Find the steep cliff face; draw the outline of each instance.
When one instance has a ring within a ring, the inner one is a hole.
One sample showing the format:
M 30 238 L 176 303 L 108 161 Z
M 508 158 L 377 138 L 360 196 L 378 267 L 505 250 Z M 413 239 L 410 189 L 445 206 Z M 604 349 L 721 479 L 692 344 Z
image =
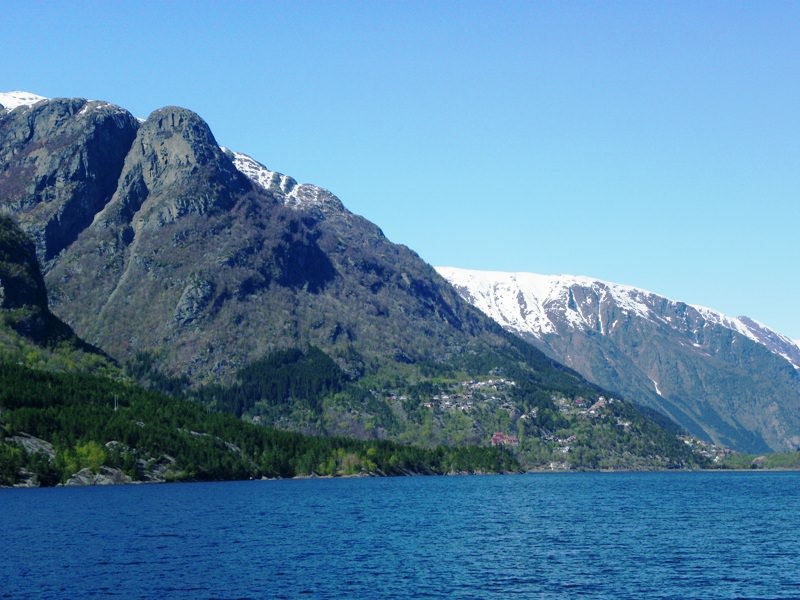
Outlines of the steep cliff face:
M 440 271 L 454 284 L 462 296 L 509 329 L 599 385 L 665 413 L 695 435 L 734 448 L 753 452 L 796 449 L 800 444 L 800 353 L 791 341 L 748 318 L 731 318 L 709 309 L 678 302 L 636 288 L 579 277 L 512 273 L 488 273 L 441 267 Z
M 61 342 L 65 342 L 77 348 L 89 349 L 76 338 L 70 328 L 50 313 L 47 292 L 36 255 L 34 244 L 22 230 L 7 215 L 0 215 L 0 332 L 7 327 L 18 335 L 36 344 L 51 346 Z
M 0 214 L 0 309 L 7 310 L 14 310 L 28 307 L 41 311 L 47 311 L 47 296 L 44 281 L 41 275 L 35 252 L 34 244 L 8 216 Z
M 19 223 L 35 241 L 39 258 L 46 264 L 76 240 L 77 236 L 89 225 L 96 212 L 102 209 L 114 193 L 123 162 L 131 146 L 138 127 L 136 119 L 126 111 L 107 103 L 77 99 L 58 99 L 19 107 L 3 117 L 0 132 L 0 187 L 3 205 L 17 216 Z
M 172 222 L 183 216 L 192 214 L 203 215 L 211 212 L 230 209 L 235 203 L 237 197 L 252 187 L 246 177 L 239 172 L 218 146 L 207 124 L 196 114 L 188 110 L 175 107 L 168 107 L 156 111 L 142 124 L 125 159 L 117 190 L 110 205 L 99 218 L 129 224 L 135 232 L 144 228 L 156 228 Z

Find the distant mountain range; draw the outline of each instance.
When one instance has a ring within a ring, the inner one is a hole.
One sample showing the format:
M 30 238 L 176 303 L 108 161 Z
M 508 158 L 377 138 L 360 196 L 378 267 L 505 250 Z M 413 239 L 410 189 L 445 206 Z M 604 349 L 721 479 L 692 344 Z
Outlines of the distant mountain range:
M 620 393 L 627 398 L 658 409 L 697 436 L 720 444 L 753 452 L 800 448 L 800 348 L 796 343 L 747 317 L 732 318 L 713 310 L 676 301 L 631 286 L 615 284 L 584 277 L 474 271 L 440 266 L 437 270 L 454 285 L 463 297 L 502 325 L 597 384 Z

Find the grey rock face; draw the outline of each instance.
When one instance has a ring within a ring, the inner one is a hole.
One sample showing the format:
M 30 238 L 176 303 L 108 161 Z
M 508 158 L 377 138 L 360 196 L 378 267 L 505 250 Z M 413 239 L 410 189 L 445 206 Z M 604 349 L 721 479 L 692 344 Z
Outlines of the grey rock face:
M 214 287 L 211 282 L 204 280 L 192 281 L 185 289 L 179 300 L 175 310 L 175 321 L 182 325 L 185 325 L 200 318 L 202 313 L 208 305 L 213 296 Z
M 707 319 L 695 309 L 682 303 L 663 303 L 658 312 L 659 320 L 646 319 L 613 306 L 605 306 L 611 321 L 618 324 L 601 334 L 594 330 L 577 330 L 568 326 L 559 327 L 558 333 L 544 335 L 539 340 L 530 335 L 524 336 L 593 381 L 664 412 L 695 435 L 738 450 L 754 452 L 795 449 L 800 443 L 800 378 L 797 371 L 787 361 L 745 336 Z
M 237 196 L 252 187 L 248 179 L 238 171 L 219 147 L 206 123 L 194 112 L 175 107 L 168 107 L 154 112 L 142 125 L 125 160 L 117 190 L 111 206 L 106 212 L 116 216 L 119 222 L 128 223 L 137 231 L 143 228 L 162 226 L 188 214 L 206 214 L 214 210 L 226 210 L 232 207 Z M 104 213 L 102 219 L 109 218 Z M 151 198 L 157 201 L 146 202 Z
M 76 473 L 66 481 L 65 486 L 85 486 L 108 485 L 114 485 L 131 483 L 132 479 L 126 474 L 118 469 L 102 466 L 97 473 L 87 468 L 85 468 Z
M 10 438 L 10 441 L 24 449 L 26 453 L 33 455 L 38 454 L 44 455 L 51 461 L 55 459 L 56 453 L 53 445 L 49 442 L 24 433 L 21 433 Z
M 116 188 L 121 168 L 138 128 L 138 122 L 130 113 L 110 104 L 79 99 L 62 99 L 39 103 L 32 107 L 20 108 L 0 118 L 0 189 L 4 208 L 17 216 L 18 222 L 35 239 L 39 258 L 45 264 L 74 241 L 83 229 L 89 225 L 97 212 L 109 201 Z

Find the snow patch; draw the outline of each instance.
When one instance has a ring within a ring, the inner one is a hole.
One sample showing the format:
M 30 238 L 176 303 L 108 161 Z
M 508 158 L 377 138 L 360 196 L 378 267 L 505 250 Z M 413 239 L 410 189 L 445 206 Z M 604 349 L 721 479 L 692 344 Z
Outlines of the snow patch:
M 270 170 L 266 167 L 243 153 L 233 152 L 234 160 L 234 166 L 252 181 L 267 191 L 278 191 L 285 194 L 289 193 L 297 186 L 297 182 L 290 177 Z
M 584 330 L 598 328 L 602 336 L 616 325 L 616 320 L 609 326 L 603 320 L 602 308 L 605 303 L 613 302 L 624 312 L 652 319 L 654 315 L 643 299 L 654 294 L 628 286 L 600 281 L 589 277 L 566 275 L 546 275 L 527 273 L 476 271 L 451 267 L 436 267 L 437 271 L 458 288 L 469 290 L 474 305 L 504 326 L 520 333 L 527 333 L 540 337 L 557 331 L 557 320 L 564 320 L 569 327 Z M 584 306 L 574 300 L 574 292 L 579 289 L 590 291 Z M 600 300 L 595 303 L 591 293 Z
M 20 91 L 13 91 L 9 92 L 0 92 L 0 104 L 9 111 L 13 110 L 21 106 L 31 106 L 39 102 L 48 99 L 42 96 L 28 92 Z
M 690 305 L 702 315 L 706 322 L 706 324 L 710 323 L 719 325 L 735 331 L 747 337 L 756 342 L 760 342 L 759 336 L 755 333 L 753 329 L 746 324 L 739 318 L 731 317 L 709 308 L 698 305 Z
M 16 91 L 11 92 L 0 92 L 0 104 L 9 112 L 19 107 L 25 107 L 32 106 L 42 101 L 50 100 L 49 98 L 28 92 Z M 88 99 L 77 115 L 83 115 L 96 110 L 100 110 L 115 106 L 105 101 L 91 100 Z
M 101 110 L 107 107 L 112 106 L 108 103 L 103 101 L 87 101 L 85 105 L 81 109 L 77 115 L 83 115 L 96 110 Z

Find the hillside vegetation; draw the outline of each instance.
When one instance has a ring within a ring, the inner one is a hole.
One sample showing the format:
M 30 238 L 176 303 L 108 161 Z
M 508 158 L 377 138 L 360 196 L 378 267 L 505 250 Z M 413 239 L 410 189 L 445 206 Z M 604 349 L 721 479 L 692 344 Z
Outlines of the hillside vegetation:
M 349 378 L 323 351 L 313 347 L 303 351 L 297 349 L 273 353 L 239 371 L 233 386 L 214 385 L 184 392 L 208 410 L 232 413 L 254 423 L 266 424 L 310 434 L 369 439 L 389 439 L 421 447 L 489 446 L 493 442 L 509 449 L 524 469 L 639 469 L 696 468 L 708 464 L 705 458 L 680 439 L 681 430 L 660 414 L 646 411 L 622 400 L 606 396 L 569 371 L 541 370 L 547 380 L 544 384 L 512 360 L 500 360 L 495 353 L 475 354 L 447 368 L 430 364 L 424 377 L 397 369 L 392 372 L 356 379 Z M 169 380 L 151 370 L 144 378 L 173 390 L 180 389 L 180 381 Z M 141 361 L 137 373 L 143 375 Z
M 368 441 L 329 437 L 311 437 L 245 423 L 231 415 L 210 412 L 196 404 L 98 376 L 37 371 L 21 366 L 0 364 L 0 485 L 12 485 L 24 481 L 45 486 L 64 483 L 84 468 L 95 474 L 109 468 L 121 472 L 122 481 L 228 480 L 266 477 L 423 474 L 463 472 L 496 472 L 520 469 L 512 454 L 503 448 L 418 448 L 378 440 Z

